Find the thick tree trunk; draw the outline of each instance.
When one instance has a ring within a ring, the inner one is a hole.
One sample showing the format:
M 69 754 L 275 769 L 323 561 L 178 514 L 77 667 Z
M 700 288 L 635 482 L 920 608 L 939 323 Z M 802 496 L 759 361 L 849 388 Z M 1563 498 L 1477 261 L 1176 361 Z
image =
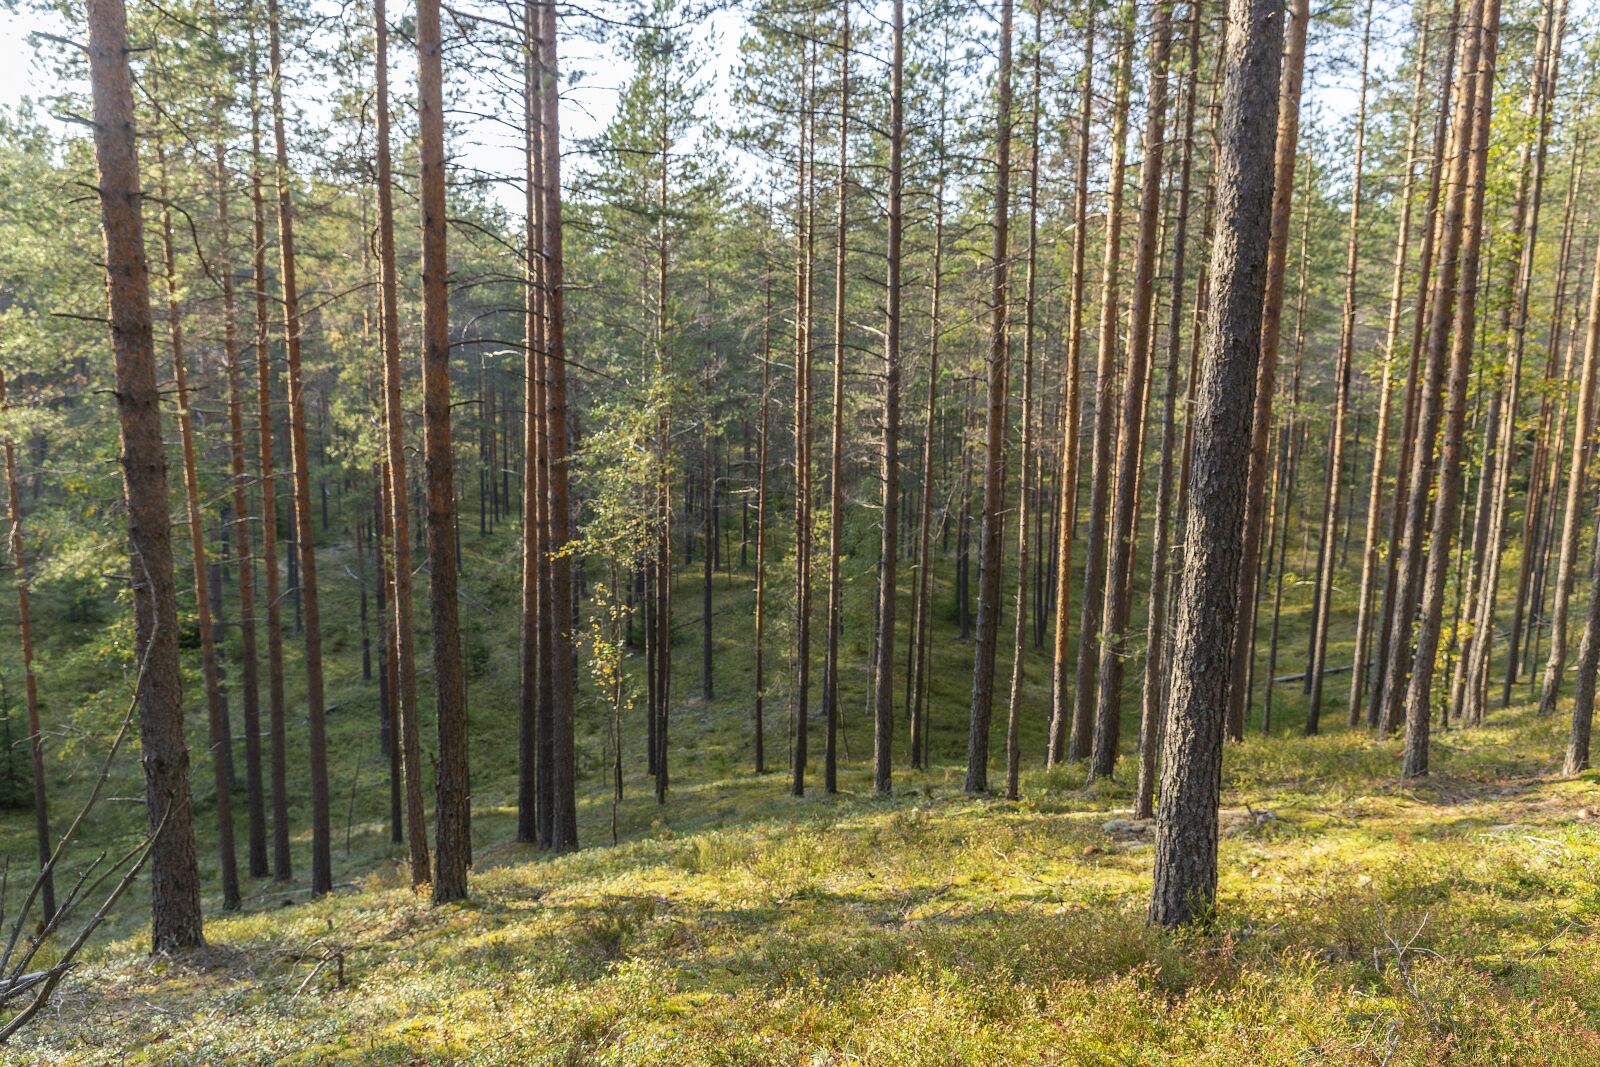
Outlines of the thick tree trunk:
M 1274 121 L 1278 106 L 1283 7 L 1280 0 L 1230 0 L 1228 48 L 1217 163 L 1217 236 L 1211 255 L 1212 290 L 1194 419 L 1193 490 L 1186 522 L 1187 555 L 1174 622 L 1174 652 L 1169 734 L 1164 750 L 1150 921 L 1167 928 L 1207 916 L 1214 903 L 1217 883 L 1218 807 L 1226 690 L 1230 672 L 1230 636 L 1238 609 L 1239 515 L 1246 499 L 1258 360 L 1262 355 L 1262 326 L 1274 177 Z
M 1264 514 L 1268 451 L 1281 329 L 1284 278 L 1287 264 L 1289 226 L 1299 134 L 1299 119 L 1310 8 L 1309 0 L 1292 0 L 1283 48 L 1280 86 L 1277 97 L 1276 151 L 1260 355 L 1257 363 L 1247 492 L 1242 504 L 1241 560 L 1238 575 L 1238 624 L 1232 631 L 1232 662 L 1227 692 L 1226 733 L 1230 740 L 1241 740 L 1250 699 L 1248 678 L 1254 645 L 1256 591 Z
M 150 854 L 153 952 L 166 953 L 204 945 L 189 779 L 189 758 L 184 735 L 171 533 L 167 505 L 167 480 L 155 370 L 148 269 L 144 251 L 140 184 L 125 11 L 121 0 L 87 0 L 88 52 L 111 339 L 115 358 L 115 396 L 119 419 L 124 498 L 127 510 L 138 672 L 137 695 L 148 826 L 155 839 Z
M 996 163 L 993 224 L 992 273 L 987 311 L 988 333 L 983 511 L 981 516 L 979 594 L 974 647 L 974 662 L 965 789 L 971 795 L 988 790 L 988 762 L 999 618 L 1005 506 L 1008 368 L 1009 179 L 1012 126 L 1011 72 L 1013 0 L 1001 0 L 999 58 L 997 78 Z

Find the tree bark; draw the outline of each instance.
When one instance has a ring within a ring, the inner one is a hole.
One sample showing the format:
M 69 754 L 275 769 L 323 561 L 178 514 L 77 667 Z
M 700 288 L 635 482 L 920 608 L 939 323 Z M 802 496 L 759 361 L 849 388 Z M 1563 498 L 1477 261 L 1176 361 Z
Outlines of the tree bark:
M 293 203 L 284 116 L 279 6 L 277 0 L 268 0 L 270 84 L 275 145 L 281 263 L 280 274 L 284 308 L 290 437 L 293 478 L 294 525 L 299 571 L 297 587 L 304 618 L 310 786 L 312 813 L 312 892 L 319 895 L 332 890 L 330 805 L 325 732 L 324 688 L 318 591 L 301 350 L 302 338 L 296 271 Z
M 1069 725 L 1076 721 L 1068 701 L 1069 625 L 1079 472 L 1080 389 L 1083 312 L 1086 265 L 1088 182 L 1090 163 L 1089 131 L 1094 101 L 1093 68 L 1095 28 L 1095 5 L 1090 5 L 1086 14 L 1082 66 L 1082 83 L 1078 129 L 1068 330 L 1063 377 L 1063 407 L 1062 468 L 1059 513 L 1060 538 L 1057 546 L 1055 611 L 1056 621 L 1052 653 L 1052 705 L 1046 763 L 1051 766 L 1069 756 Z
M 388 30 L 384 0 L 375 0 L 376 62 L 376 149 L 381 316 L 384 351 L 384 397 L 385 451 L 393 574 L 391 596 L 397 683 L 393 693 L 404 787 L 411 882 L 414 889 L 429 881 L 430 863 L 423 793 L 416 678 L 411 555 L 413 543 L 410 521 L 398 315 L 398 284 L 394 230 L 392 164 L 388 99 Z
M 1010 141 L 1012 136 L 1011 81 L 1013 0 L 1001 0 L 996 129 L 996 174 L 994 190 L 992 272 L 988 308 L 988 341 L 986 395 L 985 464 L 980 540 L 979 598 L 974 646 L 974 662 L 965 789 L 968 794 L 984 793 L 988 788 L 988 761 L 999 619 L 1005 507 L 1008 368 L 1008 294 Z
M 1277 94 L 1276 152 L 1261 343 L 1254 394 L 1256 409 L 1253 416 L 1247 492 L 1243 502 L 1242 553 L 1238 576 L 1238 624 L 1232 631 L 1233 648 L 1227 699 L 1226 729 L 1229 740 L 1241 740 L 1250 699 L 1248 677 L 1254 644 L 1256 594 L 1264 513 L 1268 451 L 1280 337 L 1284 279 L 1287 263 L 1289 226 L 1299 134 L 1299 116 L 1305 64 L 1306 38 L 1310 14 L 1309 0 L 1291 0 L 1281 64 L 1282 84 Z
M 218 863 L 223 889 L 223 911 L 232 911 L 241 907 L 231 805 L 231 777 L 227 754 L 223 704 L 212 614 L 203 518 L 198 479 L 179 296 L 164 143 L 158 133 L 155 145 L 162 205 L 161 232 L 166 286 L 169 341 L 173 364 L 187 521 L 189 532 L 204 689 L 208 714 L 208 733 L 218 825 Z
M 882 795 L 890 792 L 894 734 L 893 671 L 895 650 L 900 511 L 899 446 L 900 429 L 902 265 L 903 220 L 904 84 L 905 25 L 904 0 L 892 0 L 887 245 L 885 311 L 885 368 L 882 473 L 883 478 L 878 601 L 879 635 L 875 673 L 874 790 Z
M 1264 346 L 1262 326 L 1274 184 L 1274 119 L 1278 109 L 1283 7 L 1280 0 L 1230 0 L 1226 67 L 1217 164 L 1217 236 L 1210 256 L 1212 285 L 1195 415 L 1193 486 L 1187 517 L 1187 555 L 1174 622 L 1174 664 L 1168 741 L 1164 749 L 1150 922 L 1169 928 L 1208 916 L 1214 904 L 1217 881 L 1217 824 L 1225 701 L 1230 671 L 1230 637 L 1238 608 L 1239 514 L 1246 497 L 1258 361 Z
M 1104 636 L 1099 642 L 1098 687 L 1090 778 L 1111 777 L 1118 756 L 1127 629 L 1131 613 L 1139 483 L 1143 446 L 1144 413 L 1155 299 L 1155 270 L 1161 227 L 1160 208 L 1171 39 L 1171 0 L 1157 0 L 1150 54 L 1143 155 L 1141 166 L 1139 216 L 1127 346 L 1127 371 L 1123 383 L 1123 407 L 1118 441 L 1115 508 L 1111 527 L 1102 611 Z
M 1090 756 L 1096 719 L 1095 674 L 1098 665 L 1106 568 L 1107 509 L 1113 476 L 1111 451 L 1116 422 L 1116 364 L 1124 184 L 1126 167 L 1128 115 L 1135 28 L 1135 4 L 1125 0 L 1118 18 L 1121 26 L 1114 94 L 1110 163 L 1102 270 L 1089 514 L 1072 721 L 1068 758 L 1079 761 Z M 1138 404 L 1142 390 L 1128 390 Z
M 850 16 L 848 0 L 841 7 L 841 28 L 838 142 L 838 179 L 835 226 L 834 315 L 829 485 L 829 535 L 825 654 L 822 699 L 825 728 L 824 791 L 830 794 L 837 792 L 839 634 L 842 623 L 842 590 L 840 586 L 840 567 L 843 550 L 843 428 L 847 225 L 849 87 L 850 71 Z
M 152 951 L 164 954 L 204 945 L 189 779 L 189 758 L 184 736 L 171 533 L 167 505 L 167 480 L 155 370 L 148 270 L 144 247 L 140 184 L 125 11 L 121 0 L 87 0 L 88 48 L 97 172 L 115 379 L 134 606 L 138 705 L 148 827 L 155 839 L 150 852 Z
M 1134 804 L 1134 818 L 1145 819 L 1153 817 L 1155 777 L 1165 726 L 1165 659 L 1169 640 L 1166 622 L 1169 570 L 1172 482 L 1174 459 L 1177 384 L 1182 343 L 1182 318 L 1190 204 L 1195 115 L 1198 89 L 1203 5 L 1197 0 L 1190 0 L 1188 13 L 1187 66 L 1183 105 L 1183 138 L 1180 151 L 1177 206 L 1173 229 L 1171 310 L 1167 321 L 1165 379 L 1156 512 L 1154 519 L 1146 651 L 1142 689 L 1139 753 L 1140 759 Z
M 1367 123 L 1367 98 L 1373 0 L 1367 0 L 1364 17 L 1359 85 L 1346 258 L 1344 296 L 1336 370 L 1336 393 L 1330 449 L 1325 478 L 1321 531 L 1312 623 L 1312 655 L 1308 664 L 1311 686 L 1305 729 L 1306 735 L 1315 735 L 1319 728 L 1327 643 L 1336 556 L 1335 543 L 1347 421 L 1349 416 L 1357 295 L 1356 288 L 1359 263 L 1363 173 Z

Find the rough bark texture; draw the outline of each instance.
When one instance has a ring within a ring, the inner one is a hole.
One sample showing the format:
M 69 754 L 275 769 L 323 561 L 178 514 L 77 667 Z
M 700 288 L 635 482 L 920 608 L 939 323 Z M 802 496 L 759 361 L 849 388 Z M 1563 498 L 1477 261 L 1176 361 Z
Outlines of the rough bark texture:
M 1282 60 L 1275 142 L 1275 174 L 1271 206 L 1260 357 L 1257 364 L 1247 493 L 1242 505 L 1242 556 L 1238 576 L 1238 625 L 1232 632 L 1233 648 L 1227 699 L 1227 738 L 1241 740 L 1250 697 L 1248 674 L 1253 651 L 1257 577 L 1265 509 L 1269 441 L 1281 326 L 1284 280 L 1287 264 L 1289 226 L 1299 134 L 1299 119 L 1310 8 L 1309 0 L 1292 0 Z
M 560 152 L 558 112 L 559 81 L 555 0 L 542 0 L 540 12 L 543 88 L 543 208 L 541 223 L 546 262 L 547 352 L 545 414 L 548 466 L 548 529 L 550 564 L 551 642 L 550 666 L 552 707 L 550 721 L 552 817 L 552 848 L 561 853 L 578 848 L 576 813 L 576 768 L 574 730 L 575 677 L 574 620 L 569 530 L 567 375 L 563 316 L 564 294 Z
M 1193 155 L 1203 9 L 1199 0 L 1191 0 L 1188 14 L 1187 67 L 1183 105 L 1184 121 L 1178 177 L 1178 196 L 1173 232 L 1171 310 L 1167 321 L 1165 379 L 1156 509 L 1154 520 L 1146 652 L 1142 688 L 1138 771 L 1134 805 L 1135 818 L 1152 817 L 1156 769 L 1165 726 L 1166 657 L 1168 648 L 1167 609 L 1177 388 L 1182 341 L 1182 319 Z
M 1218 806 L 1225 703 L 1230 670 L 1229 636 L 1235 624 L 1240 557 L 1239 514 L 1245 502 L 1257 363 L 1261 355 L 1263 306 L 1274 177 L 1274 119 L 1278 111 L 1282 0 L 1231 0 L 1217 166 L 1217 225 L 1211 260 L 1211 289 L 1203 359 L 1199 369 L 1191 492 L 1186 523 L 1187 554 L 1174 621 L 1173 678 L 1168 736 L 1164 752 L 1150 921 L 1169 928 L 1207 915 L 1214 901 L 1217 881 Z
M 158 954 L 204 945 L 177 639 L 175 580 L 167 502 L 168 483 L 156 381 L 148 270 L 144 247 L 139 170 L 124 6 L 121 0 L 88 0 L 86 9 L 95 148 L 120 437 L 124 495 L 127 510 L 138 673 L 137 693 L 148 828 L 157 837 L 150 852 L 152 948 Z

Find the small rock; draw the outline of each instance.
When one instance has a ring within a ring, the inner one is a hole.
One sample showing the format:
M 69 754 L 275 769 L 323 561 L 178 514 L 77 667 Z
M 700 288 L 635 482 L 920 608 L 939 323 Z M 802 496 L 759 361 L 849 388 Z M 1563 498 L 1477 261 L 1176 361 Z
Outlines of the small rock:
M 1133 832 L 1135 824 L 1132 820 L 1125 818 L 1115 818 L 1104 823 L 1101 828 L 1104 833 L 1111 834 Z

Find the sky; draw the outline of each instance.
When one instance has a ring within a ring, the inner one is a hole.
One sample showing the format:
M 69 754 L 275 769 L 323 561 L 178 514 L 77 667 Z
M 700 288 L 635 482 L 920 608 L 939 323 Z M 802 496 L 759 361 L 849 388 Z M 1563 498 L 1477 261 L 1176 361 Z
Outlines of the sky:
M 615 108 L 617 91 L 627 80 L 630 66 L 605 46 L 567 33 L 562 40 L 563 69 L 583 72 L 578 82 L 564 86 L 562 100 L 562 138 L 568 147 L 603 130 Z M 1320 123 L 1350 123 L 1356 108 L 1356 31 L 1313 26 L 1314 33 L 1335 34 L 1314 44 L 1313 64 L 1306 92 L 1306 116 Z M 60 16 L 0 6 L 0 40 L 10 42 L 8 59 L 0 63 L 0 107 L 13 107 L 25 96 L 55 89 L 27 36 L 37 31 L 66 35 Z M 730 80 L 744 21 L 738 11 L 729 9 L 713 15 L 698 29 L 699 45 L 707 58 L 708 102 L 713 118 L 726 118 L 730 107 Z M 519 147 L 507 130 L 491 121 L 463 122 L 453 131 L 462 164 L 476 170 L 520 176 L 522 169 Z M 1379 0 L 1376 13 L 1374 71 L 1392 69 L 1398 60 L 1407 0 Z M 395 68 L 392 83 L 397 93 L 405 91 L 411 77 L 403 41 L 395 40 L 391 45 Z M 521 192 L 508 185 L 493 193 L 509 210 L 521 212 Z M 316 94 L 303 92 L 293 98 L 314 115 L 318 105 Z

